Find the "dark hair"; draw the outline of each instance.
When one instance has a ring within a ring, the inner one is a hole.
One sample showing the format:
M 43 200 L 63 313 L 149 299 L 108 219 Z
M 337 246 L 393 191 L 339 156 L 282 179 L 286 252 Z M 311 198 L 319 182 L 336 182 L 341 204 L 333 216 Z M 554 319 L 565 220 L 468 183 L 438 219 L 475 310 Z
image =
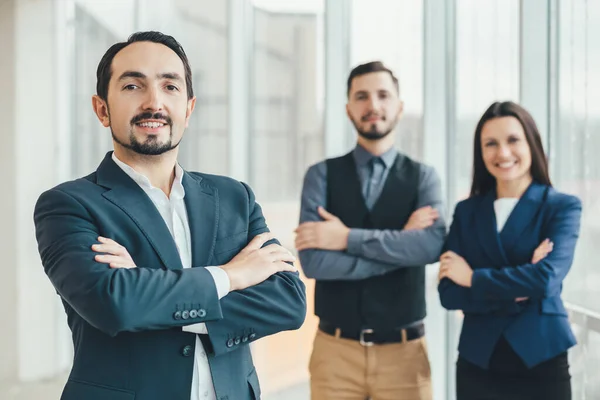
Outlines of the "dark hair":
M 126 42 L 120 42 L 113 45 L 106 51 L 99 63 L 97 70 L 97 83 L 96 90 L 99 97 L 106 101 L 107 100 L 109 83 L 112 73 L 112 62 L 117 53 L 129 45 L 133 43 L 146 41 L 161 44 L 167 46 L 177 54 L 183 63 L 185 72 L 185 79 L 188 99 L 193 97 L 192 77 L 191 68 L 187 56 L 179 42 L 171 36 L 156 31 L 134 32 Z
M 399 93 L 399 84 L 398 80 L 390 69 L 389 69 L 380 61 L 373 61 L 363 64 L 359 65 L 351 71 L 347 81 L 347 96 L 349 96 L 353 79 L 360 76 L 370 73 L 379 72 L 385 72 L 389 73 L 392 78 L 393 82 L 398 93 Z
M 481 138 L 483 128 L 486 122 L 493 119 L 503 117 L 513 117 L 517 119 L 523 127 L 524 133 L 530 149 L 531 155 L 531 167 L 530 169 L 533 180 L 546 185 L 552 186 L 549 176 L 547 160 L 545 156 L 540 135 L 534 120 L 530 113 L 521 106 L 513 102 L 508 101 L 506 102 L 495 102 L 486 110 L 477 125 L 474 140 L 473 177 L 470 196 L 474 196 L 486 193 L 495 187 L 496 181 L 487 169 L 483 160 Z

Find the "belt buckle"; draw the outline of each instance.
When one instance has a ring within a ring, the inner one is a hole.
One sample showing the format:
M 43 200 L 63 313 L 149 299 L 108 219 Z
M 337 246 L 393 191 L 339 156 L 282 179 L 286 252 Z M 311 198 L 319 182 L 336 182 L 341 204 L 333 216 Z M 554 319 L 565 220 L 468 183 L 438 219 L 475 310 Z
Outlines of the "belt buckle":
M 370 341 L 368 342 L 364 340 L 364 334 L 371 334 L 374 332 L 373 329 L 362 329 L 360 333 L 359 340 L 360 344 L 365 347 L 369 347 L 374 345 L 374 342 Z

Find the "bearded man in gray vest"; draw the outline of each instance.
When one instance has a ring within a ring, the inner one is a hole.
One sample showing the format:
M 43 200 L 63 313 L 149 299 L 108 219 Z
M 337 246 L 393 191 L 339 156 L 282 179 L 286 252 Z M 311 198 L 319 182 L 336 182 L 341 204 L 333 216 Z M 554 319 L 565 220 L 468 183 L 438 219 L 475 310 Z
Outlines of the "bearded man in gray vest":
M 434 169 L 413 160 L 396 150 L 394 129 L 403 112 L 403 103 L 400 99 L 398 81 L 392 72 L 380 62 L 371 62 L 353 68 L 348 79 L 347 113 L 358 134 L 356 147 L 344 156 L 323 161 L 309 168 L 305 177 L 302 195 L 300 224 L 296 231 L 296 243 L 302 267 L 307 277 L 316 279 L 315 294 L 315 313 L 320 319 L 309 367 L 311 376 L 311 399 L 316 400 L 365 400 L 432 399 L 431 375 L 424 335 L 425 301 L 425 265 L 438 261 L 445 237 L 445 223 L 440 216 L 442 205 L 440 180 Z

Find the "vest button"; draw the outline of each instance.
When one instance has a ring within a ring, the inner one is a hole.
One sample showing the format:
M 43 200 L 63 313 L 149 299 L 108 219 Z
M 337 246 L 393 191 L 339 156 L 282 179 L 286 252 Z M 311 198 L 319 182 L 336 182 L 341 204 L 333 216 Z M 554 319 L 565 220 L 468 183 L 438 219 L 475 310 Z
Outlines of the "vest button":
M 192 355 L 193 350 L 191 345 L 187 345 L 182 348 L 182 352 L 181 352 L 184 357 L 188 357 Z

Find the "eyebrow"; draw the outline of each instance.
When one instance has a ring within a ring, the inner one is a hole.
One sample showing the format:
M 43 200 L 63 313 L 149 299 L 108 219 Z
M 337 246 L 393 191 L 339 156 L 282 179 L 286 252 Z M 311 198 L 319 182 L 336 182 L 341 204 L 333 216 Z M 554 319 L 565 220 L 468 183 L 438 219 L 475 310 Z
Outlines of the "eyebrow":
M 357 90 L 359 91 L 355 92 L 354 96 L 363 95 L 368 95 L 368 91 L 364 90 Z M 389 93 L 391 92 L 387 89 L 378 89 L 375 91 L 379 94 L 385 93 Z
M 121 81 L 125 79 L 130 78 L 146 79 L 148 77 L 144 73 L 137 71 L 126 71 L 120 75 L 118 81 Z M 167 79 L 179 81 L 183 81 L 182 77 L 178 73 L 172 72 L 165 73 L 160 73 L 155 76 L 159 79 Z

